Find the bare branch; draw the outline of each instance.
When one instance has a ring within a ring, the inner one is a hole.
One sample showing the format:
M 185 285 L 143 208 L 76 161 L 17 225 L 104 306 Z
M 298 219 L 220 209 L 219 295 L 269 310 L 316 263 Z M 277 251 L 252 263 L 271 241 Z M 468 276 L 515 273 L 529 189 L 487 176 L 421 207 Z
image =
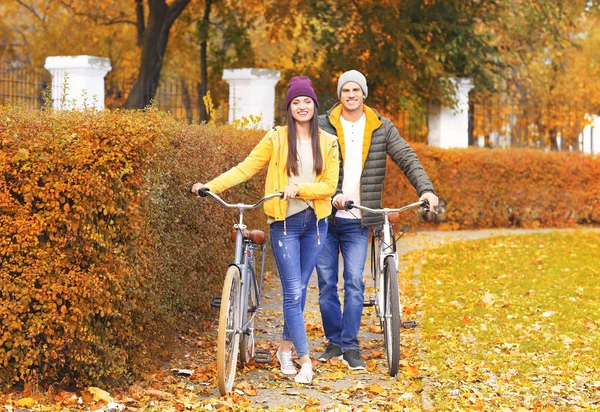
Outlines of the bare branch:
M 191 0 L 175 0 L 168 8 L 168 16 L 167 21 L 169 26 L 171 26 L 177 18 L 182 12 Z
M 105 26 L 119 24 L 129 24 L 137 26 L 137 22 L 121 16 L 114 17 L 110 17 L 104 14 L 100 14 L 91 12 L 83 12 L 78 10 L 74 8 L 71 1 L 59 0 L 60 4 L 71 12 L 75 16 L 88 18 L 94 21 L 96 24 Z
M 32 13 L 35 17 L 36 18 L 42 22 L 46 21 L 45 20 L 43 17 L 39 15 L 37 11 L 32 5 L 27 4 L 26 5 L 24 1 L 20 0 L 16 0 L 17 3 Z

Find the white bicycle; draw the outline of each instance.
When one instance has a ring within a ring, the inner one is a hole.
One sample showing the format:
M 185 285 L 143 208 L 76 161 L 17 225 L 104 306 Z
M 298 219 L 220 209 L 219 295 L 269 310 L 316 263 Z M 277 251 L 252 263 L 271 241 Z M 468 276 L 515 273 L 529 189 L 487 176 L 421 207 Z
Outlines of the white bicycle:
M 423 213 L 430 211 L 427 201 L 419 201 L 400 208 L 391 208 L 373 209 L 347 201 L 345 207 L 349 210 L 355 208 L 368 213 L 383 215 L 383 225 L 373 231 L 371 253 L 371 272 L 374 283 L 375 293 L 363 306 L 374 306 L 384 334 L 384 341 L 387 359 L 389 375 L 393 377 L 397 375 L 399 367 L 401 328 L 416 327 L 416 322 L 402 322 L 401 318 L 402 312 L 398 282 L 398 255 L 395 242 L 409 229 L 409 225 L 399 234 L 398 238 L 394 235 L 393 226 L 400 218 L 400 213 L 415 208 L 421 208 L 415 219 Z

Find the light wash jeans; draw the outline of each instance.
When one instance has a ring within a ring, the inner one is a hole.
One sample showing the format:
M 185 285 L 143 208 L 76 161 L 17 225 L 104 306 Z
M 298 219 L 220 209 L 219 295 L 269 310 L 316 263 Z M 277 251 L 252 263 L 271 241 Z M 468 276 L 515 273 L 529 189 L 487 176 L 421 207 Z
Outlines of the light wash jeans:
M 292 342 L 299 357 L 309 354 L 303 312 L 306 300 L 307 285 L 313 272 L 319 255 L 323 247 L 328 225 L 327 219 L 321 219 L 318 223 L 318 231 L 321 237 L 320 245 L 317 236 L 317 221 L 313 209 L 309 208 L 287 218 L 285 224 L 287 231 L 284 235 L 284 221 L 277 221 L 272 223 L 270 229 L 271 244 L 281 281 L 283 293 L 283 305 L 284 325 L 282 339 Z
M 365 285 L 363 279 L 363 273 L 367 252 L 369 236 L 368 228 L 362 227 L 360 219 L 350 219 L 336 218 L 334 224 L 330 224 L 324 249 L 320 255 L 317 265 L 317 269 L 319 289 L 319 302 L 324 331 L 329 344 L 334 344 L 341 348 L 344 352 L 351 349 L 359 349 L 358 335 L 363 310 Z M 338 292 L 339 256 L 340 250 L 343 258 L 344 300 L 344 310 L 342 314 Z

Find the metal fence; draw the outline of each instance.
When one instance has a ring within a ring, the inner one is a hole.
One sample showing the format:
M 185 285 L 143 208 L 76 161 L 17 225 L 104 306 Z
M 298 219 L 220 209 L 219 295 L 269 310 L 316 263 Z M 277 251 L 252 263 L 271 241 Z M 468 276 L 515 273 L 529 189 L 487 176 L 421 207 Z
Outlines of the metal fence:
M 0 66 L 0 104 L 4 105 L 9 104 L 22 105 L 30 107 L 41 107 L 45 100 L 50 100 L 51 74 L 44 70 L 32 70 L 20 68 Z
M 49 72 L 43 69 L 35 70 L 20 68 L 0 67 L 0 105 L 14 104 L 37 108 L 41 108 L 45 101 L 51 102 L 51 76 Z M 168 111 L 175 117 L 192 121 L 196 121 L 201 118 L 200 111 L 204 106 L 200 104 L 200 82 L 188 82 L 170 79 L 162 79 L 153 100 L 153 104 L 160 110 Z M 109 74 L 105 80 L 105 107 L 110 108 L 121 108 L 125 103 L 128 95 L 133 85 L 134 79 L 125 79 Z M 220 89 L 217 93 L 212 94 L 214 102 L 218 105 L 228 99 L 223 99 L 223 94 Z
M 201 99 L 201 82 L 186 81 L 166 78 L 160 81 L 156 94 L 152 100 L 152 104 L 160 110 L 168 112 L 176 118 L 181 119 L 186 119 L 190 122 L 197 121 L 202 118 L 201 114 L 201 110 L 205 110 L 204 105 Z M 119 108 L 123 107 L 127 99 L 129 93 L 133 86 L 134 79 L 124 79 L 117 76 L 109 74 L 106 78 L 105 85 L 105 106 L 108 108 Z M 222 87 L 215 87 L 215 90 L 211 90 L 211 98 L 221 113 L 225 110 L 226 113 L 228 99 L 224 98 Z
M 580 136 L 584 128 L 588 124 L 586 120 L 587 115 L 594 112 L 594 108 L 589 105 L 587 101 L 538 102 L 530 99 L 508 95 L 496 95 L 491 97 L 483 97 L 472 96 L 470 108 L 470 141 L 483 140 L 485 146 L 493 147 L 500 146 L 551 148 L 555 150 L 581 150 L 580 143 Z
M 480 97 L 473 93 L 470 97 L 469 124 L 469 145 L 532 147 L 581 150 L 579 137 L 587 123 L 584 116 L 593 110 L 584 102 L 572 101 L 559 104 L 542 104 L 510 95 L 487 97 Z M 42 68 L 37 70 L 0 66 L 0 104 L 14 104 L 41 108 L 45 101 L 50 102 L 51 74 Z M 200 111 L 204 108 L 200 96 L 200 83 L 162 78 L 152 103 L 159 109 L 169 112 L 175 117 L 193 122 L 202 118 Z M 392 119 L 405 139 L 412 142 L 427 142 L 427 111 L 418 109 L 414 111 L 400 111 Z M 109 108 L 119 108 L 123 106 L 133 85 L 133 79 L 123 79 L 110 72 L 105 81 L 105 105 Z M 211 89 L 212 100 L 218 112 L 217 121 L 226 122 L 228 113 L 227 83 L 221 82 Z M 283 124 L 286 118 L 285 107 L 285 90 L 279 90 L 276 94 L 275 124 Z M 325 104 L 319 112 L 324 113 L 337 98 L 332 95 L 323 95 L 318 99 Z

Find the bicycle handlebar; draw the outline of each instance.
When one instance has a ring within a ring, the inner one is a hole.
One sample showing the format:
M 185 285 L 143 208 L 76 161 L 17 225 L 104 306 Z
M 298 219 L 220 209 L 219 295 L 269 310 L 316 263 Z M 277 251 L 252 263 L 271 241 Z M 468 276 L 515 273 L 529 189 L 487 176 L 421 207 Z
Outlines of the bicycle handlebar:
M 283 197 L 284 193 L 280 192 L 271 193 L 265 196 L 256 203 L 252 205 L 245 204 L 241 203 L 231 204 L 226 202 L 220 197 L 205 187 L 201 188 L 203 189 L 198 190 L 198 195 L 202 197 L 211 197 L 223 206 L 227 208 L 243 209 L 247 210 L 254 209 L 258 207 L 267 200 L 277 197 Z
M 386 214 L 392 212 L 401 212 L 417 207 L 423 207 L 426 212 L 430 211 L 429 206 L 429 202 L 426 200 L 421 200 L 408 205 L 404 206 L 400 208 L 387 208 L 375 209 L 369 208 L 365 206 L 354 204 L 354 202 L 350 200 L 345 202 L 344 207 L 349 210 L 353 208 L 368 212 L 375 214 Z

